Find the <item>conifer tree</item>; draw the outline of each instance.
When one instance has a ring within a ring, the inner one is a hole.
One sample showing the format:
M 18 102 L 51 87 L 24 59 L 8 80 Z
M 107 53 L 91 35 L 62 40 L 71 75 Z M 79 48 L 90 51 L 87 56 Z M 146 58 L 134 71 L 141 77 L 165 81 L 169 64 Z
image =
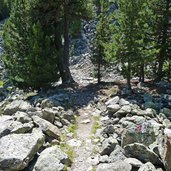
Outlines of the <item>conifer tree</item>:
M 23 0 L 15 0 L 12 9 L 11 13 L 10 18 L 7 22 L 4 29 L 4 43 L 5 53 L 3 59 L 9 74 L 11 80 L 16 84 L 26 88 L 31 87 L 35 89 L 40 89 L 38 88 L 49 86 L 52 82 L 57 81 L 59 76 L 58 73 L 57 60 L 58 62 L 58 49 L 54 48 L 53 39 L 48 33 L 44 31 L 40 20 L 34 21 L 32 15 L 32 11 L 36 4 L 35 1 L 29 0 L 31 1 Z
M 54 45 L 55 44 L 58 49 L 58 47 L 62 50 L 63 48 L 63 54 L 60 54 L 61 58 L 58 61 L 58 66 L 62 80 L 63 83 L 69 83 L 74 82 L 74 81 L 70 72 L 69 65 L 69 49 L 70 42 L 69 38 L 71 33 L 72 35 L 72 30 L 70 29 L 75 22 L 80 22 L 82 18 L 83 19 L 87 19 L 90 18 L 91 14 L 91 10 L 90 5 L 91 0 L 86 1 L 84 0 L 57 0 L 59 1 L 52 0 L 48 1 L 48 2 L 44 0 L 37 0 L 37 4 L 38 4 L 34 9 L 33 16 L 36 16 L 35 19 L 42 20 L 41 24 L 43 25 L 43 28 L 53 27 L 54 29 L 50 30 L 54 37 L 55 39 Z M 58 33 L 55 33 L 58 26 L 59 30 L 60 27 L 60 35 L 58 29 Z M 63 38 L 63 45 L 61 39 L 61 38 L 61 34 Z
M 112 23 L 110 27 L 112 31 L 113 35 L 111 40 L 109 44 L 106 44 L 106 57 L 110 60 L 116 60 L 122 67 L 122 74 L 127 78 L 127 82 L 128 88 L 131 88 L 131 78 L 135 69 L 139 68 L 138 65 L 143 71 L 144 64 L 149 62 L 152 58 L 156 52 L 154 40 L 150 38 L 151 30 L 150 24 L 152 24 L 150 18 L 154 16 L 150 9 L 151 3 L 155 1 L 150 2 L 146 0 L 136 0 L 138 1 L 130 0 L 117 0 L 118 10 L 115 11 L 112 17 Z M 141 74 L 142 80 L 144 75 L 142 70 Z
M 96 17 L 97 23 L 96 28 L 96 32 L 93 44 L 92 54 L 93 58 L 92 59 L 95 64 L 96 66 L 97 64 L 97 75 L 98 83 L 102 82 L 101 81 L 101 65 L 102 65 L 106 63 L 104 56 L 105 56 L 104 51 L 104 44 L 107 43 L 110 35 L 109 30 L 109 12 L 110 2 L 105 0 L 95 0 L 94 3 L 96 7 Z
M 171 24 L 170 20 L 171 12 L 171 1 L 169 0 L 159 0 L 161 1 L 156 1 L 156 7 L 155 11 L 157 16 L 155 28 L 156 29 L 155 34 L 156 41 L 159 52 L 157 55 L 157 59 L 158 65 L 156 76 L 156 81 L 160 81 L 164 75 L 165 75 L 163 70 L 164 68 L 164 64 L 166 64 L 167 60 L 169 64 L 170 63 L 171 55 Z

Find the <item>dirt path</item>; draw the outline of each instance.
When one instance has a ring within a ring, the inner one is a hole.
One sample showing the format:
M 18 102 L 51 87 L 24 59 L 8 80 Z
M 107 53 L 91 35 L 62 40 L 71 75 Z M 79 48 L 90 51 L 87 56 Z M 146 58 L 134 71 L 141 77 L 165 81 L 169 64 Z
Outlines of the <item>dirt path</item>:
M 71 170 L 74 171 L 92 171 L 93 169 L 93 167 L 91 163 L 91 157 L 93 152 L 94 146 L 91 139 L 91 133 L 93 125 L 93 118 L 91 114 L 92 113 L 92 109 L 88 109 L 84 108 L 78 111 L 80 116 L 79 115 L 78 123 L 77 136 L 76 140 L 79 142 L 80 142 L 78 146 L 74 148 L 75 156 L 75 157 Z

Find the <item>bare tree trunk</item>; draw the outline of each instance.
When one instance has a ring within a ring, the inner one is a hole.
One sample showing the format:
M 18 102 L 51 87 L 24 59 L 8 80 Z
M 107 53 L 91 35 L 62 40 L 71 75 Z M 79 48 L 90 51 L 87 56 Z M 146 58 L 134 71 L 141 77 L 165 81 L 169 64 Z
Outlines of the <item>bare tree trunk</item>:
M 101 82 L 101 68 L 102 54 L 102 49 L 100 45 L 99 49 L 98 60 L 98 76 L 97 74 L 98 80 L 98 84 L 102 83 Z
M 144 76 L 145 78 L 144 74 L 145 76 L 144 71 L 144 63 L 142 63 L 140 67 L 140 77 L 139 81 L 143 83 L 144 83 Z
M 132 90 L 131 89 L 131 64 L 132 63 L 128 62 L 128 66 L 127 75 L 127 83 L 128 89 Z
M 69 23 L 67 9 L 67 5 L 65 1 L 64 3 L 64 40 L 63 55 L 63 71 L 61 76 L 62 78 L 62 80 L 64 84 L 69 83 L 75 82 L 74 81 L 71 74 L 69 67 Z

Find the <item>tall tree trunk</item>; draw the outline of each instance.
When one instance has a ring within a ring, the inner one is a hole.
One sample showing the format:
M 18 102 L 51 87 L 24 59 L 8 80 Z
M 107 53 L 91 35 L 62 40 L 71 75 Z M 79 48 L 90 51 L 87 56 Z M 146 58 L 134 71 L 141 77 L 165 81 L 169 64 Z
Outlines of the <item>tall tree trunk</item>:
M 60 34 L 56 31 L 58 30 L 57 23 L 54 24 L 55 28 L 55 42 L 54 40 L 55 47 L 57 50 L 58 51 L 63 49 L 62 43 L 61 34 Z M 61 56 L 60 56 L 57 62 L 58 68 L 60 73 L 61 79 L 62 77 L 62 82 L 65 82 L 65 76 L 64 78 L 65 73 L 64 75 L 63 59 L 63 55 Z
M 98 84 L 102 83 L 101 82 L 101 67 L 102 53 L 102 49 L 100 45 L 99 49 L 98 60 L 98 76 L 97 74 L 98 80 Z
M 144 81 L 144 74 L 145 76 L 144 71 L 144 63 L 142 63 L 140 67 L 140 77 L 139 81 L 143 83 Z
M 127 76 L 127 83 L 128 89 L 132 90 L 131 89 L 131 63 L 129 61 L 128 63 Z
M 69 83 L 75 82 L 74 81 L 71 74 L 69 67 L 69 24 L 68 15 L 67 8 L 67 4 L 68 3 L 64 2 L 64 41 L 63 56 L 63 71 L 61 76 L 62 78 L 62 80 L 64 84 Z

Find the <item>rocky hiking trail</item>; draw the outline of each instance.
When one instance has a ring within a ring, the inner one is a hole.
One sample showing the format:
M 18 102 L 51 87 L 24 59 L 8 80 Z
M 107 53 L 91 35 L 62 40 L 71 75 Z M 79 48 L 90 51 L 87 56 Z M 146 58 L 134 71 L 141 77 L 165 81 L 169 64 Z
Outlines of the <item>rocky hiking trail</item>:
M 133 88 L 132 92 L 128 92 L 124 83 L 113 83 L 107 82 L 100 85 L 93 83 L 88 83 L 88 78 L 82 70 L 76 75 L 77 79 L 84 78 L 79 80 L 79 85 L 76 89 L 71 87 L 63 88 L 58 87 L 39 93 L 31 92 L 27 93 L 20 90 L 16 90 L 6 96 L 4 100 L 0 102 L 0 107 L 2 115 L 0 118 L 0 171 L 16 171 L 20 170 L 27 171 L 120 171 L 171 171 L 171 158 L 170 154 L 171 148 L 171 97 L 169 88 L 165 88 L 164 92 L 162 87 L 152 86 L 147 83 L 141 85 L 133 83 Z
M 94 69 L 90 59 L 90 55 L 86 53 L 75 58 L 71 66 L 71 72 L 75 81 L 78 83 L 78 87 L 67 87 L 57 86 L 45 91 L 39 92 L 27 92 L 17 89 L 12 89 L 10 92 L 5 89 L 0 89 L 0 115 L 0 171 L 17 171 L 21 170 L 26 171 L 171 171 L 171 84 L 166 82 L 161 82 L 157 85 L 154 85 L 148 81 L 142 84 L 135 80 L 132 83 L 133 90 L 128 92 L 125 81 L 119 74 L 112 71 L 103 76 L 103 82 L 100 86 L 96 84 L 97 80 L 93 76 Z
M 71 170 L 76 171 L 86 171 L 84 170 L 90 171 L 92 170 L 92 166 L 89 160 L 87 159 L 91 158 L 92 152 L 93 154 L 94 145 L 92 142 L 91 135 L 92 137 L 93 120 L 91 114 L 92 111 L 89 109 L 90 110 L 85 109 L 81 109 L 77 112 L 79 113 L 79 117 L 77 121 L 78 127 L 76 131 L 76 141 L 79 142 L 81 142 L 77 144 L 79 145 L 74 148 L 75 156 Z

